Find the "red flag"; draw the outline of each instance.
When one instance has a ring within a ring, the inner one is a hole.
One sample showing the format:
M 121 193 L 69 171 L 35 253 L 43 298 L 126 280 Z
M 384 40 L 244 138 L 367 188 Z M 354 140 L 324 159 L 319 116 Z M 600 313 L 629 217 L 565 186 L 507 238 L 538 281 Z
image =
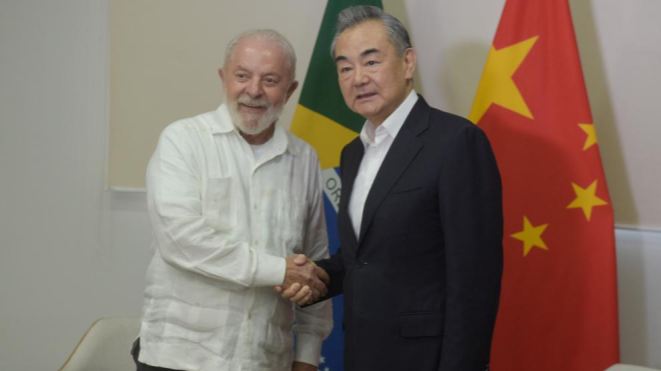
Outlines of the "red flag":
M 501 300 L 492 350 L 492 371 L 602 371 L 619 360 L 616 269 L 613 214 L 586 92 L 568 2 L 564 0 L 507 0 L 469 118 L 486 131 L 494 148 L 503 179 L 505 218 L 505 267 Z

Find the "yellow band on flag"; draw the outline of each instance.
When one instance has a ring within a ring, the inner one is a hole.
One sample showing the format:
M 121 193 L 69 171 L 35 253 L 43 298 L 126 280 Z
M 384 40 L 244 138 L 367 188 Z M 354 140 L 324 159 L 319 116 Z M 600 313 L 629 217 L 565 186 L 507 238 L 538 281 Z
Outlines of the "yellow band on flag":
M 315 148 L 319 156 L 321 167 L 323 169 L 338 167 L 340 162 L 340 156 L 342 148 L 357 136 L 357 133 L 318 113 L 309 109 L 304 106 L 299 104 L 297 108 L 292 122 L 291 131 L 305 141 Z

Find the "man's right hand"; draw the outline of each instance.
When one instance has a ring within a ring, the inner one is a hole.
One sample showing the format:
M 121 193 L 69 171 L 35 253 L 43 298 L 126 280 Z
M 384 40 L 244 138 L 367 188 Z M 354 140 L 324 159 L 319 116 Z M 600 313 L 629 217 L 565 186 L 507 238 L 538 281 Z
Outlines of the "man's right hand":
M 329 277 L 323 269 L 319 268 L 303 254 L 291 255 L 286 258 L 286 271 L 284 281 L 279 292 L 290 290 L 295 290 L 299 300 L 294 302 L 298 303 L 300 302 L 307 303 L 310 299 L 315 300 L 327 294 L 327 290 L 326 283 L 329 283 Z M 302 296 L 306 297 L 305 301 L 301 300 Z

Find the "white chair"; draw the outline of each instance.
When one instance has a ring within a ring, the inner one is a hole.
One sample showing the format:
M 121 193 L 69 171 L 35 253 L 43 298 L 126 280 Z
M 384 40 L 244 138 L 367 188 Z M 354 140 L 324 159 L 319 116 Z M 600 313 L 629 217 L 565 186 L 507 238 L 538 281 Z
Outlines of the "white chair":
M 658 371 L 660 370 L 639 366 L 630 365 L 622 364 L 617 364 L 608 368 L 606 371 Z
M 101 318 L 94 322 L 83 336 L 69 358 L 58 371 L 136 371 L 136 366 L 130 354 L 131 346 L 138 335 L 140 323 L 139 318 Z

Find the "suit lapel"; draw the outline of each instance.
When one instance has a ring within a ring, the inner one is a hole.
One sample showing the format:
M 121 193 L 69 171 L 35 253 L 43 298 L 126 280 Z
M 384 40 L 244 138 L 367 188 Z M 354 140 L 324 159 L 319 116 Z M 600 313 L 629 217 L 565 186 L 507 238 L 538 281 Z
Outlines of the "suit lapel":
M 349 144 L 347 148 L 347 163 L 342 165 L 342 190 L 340 202 L 340 209 L 342 212 L 339 216 L 340 218 L 344 218 L 344 224 L 350 230 L 344 232 L 351 234 L 354 247 L 358 245 L 358 238 L 353 229 L 348 207 L 354 184 L 364 153 L 364 146 L 360 138 L 357 138 Z
M 362 243 L 363 239 L 371 224 L 377 210 L 394 185 L 423 147 L 422 141 L 418 137 L 428 126 L 430 108 L 420 95 L 418 100 L 414 106 L 396 137 L 383 162 L 377 174 L 366 200 L 363 212 L 360 234 L 359 243 Z M 352 178 L 355 179 L 355 172 Z

